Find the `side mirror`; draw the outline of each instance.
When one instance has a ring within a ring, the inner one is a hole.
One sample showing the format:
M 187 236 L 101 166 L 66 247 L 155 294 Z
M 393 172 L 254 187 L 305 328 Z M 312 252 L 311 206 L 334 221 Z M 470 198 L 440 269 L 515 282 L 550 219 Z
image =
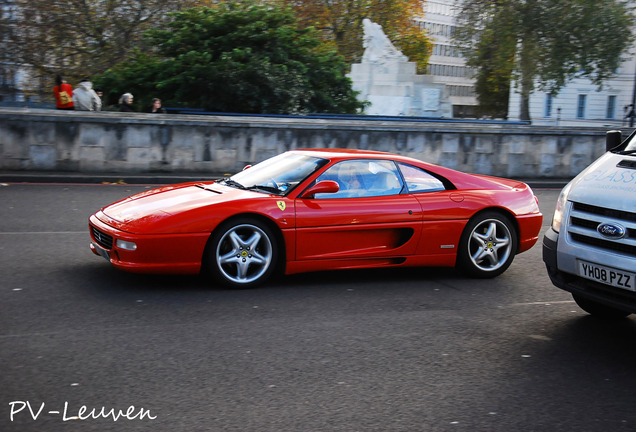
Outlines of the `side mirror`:
M 324 180 L 311 187 L 304 192 L 301 196 L 301 198 L 313 198 L 314 195 L 318 193 L 337 193 L 339 190 L 339 186 L 337 182 L 330 180 Z
M 611 130 L 606 133 L 606 146 L 605 150 L 608 151 L 618 147 L 622 142 L 622 135 L 620 130 Z

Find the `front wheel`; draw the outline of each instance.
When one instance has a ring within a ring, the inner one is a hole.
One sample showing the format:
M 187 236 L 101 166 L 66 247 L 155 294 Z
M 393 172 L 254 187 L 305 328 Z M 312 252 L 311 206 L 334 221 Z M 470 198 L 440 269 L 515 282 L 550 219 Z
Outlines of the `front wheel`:
M 276 268 L 279 254 L 277 240 L 273 231 L 266 224 L 250 218 L 242 218 L 221 224 L 213 234 L 208 247 L 206 260 L 210 272 L 215 279 L 222 284 L 234 288 L 250 288 L 263 283 L 270 277 Z
M 509 217 L 496 212 L 486 212 L 473 217 L 466 226 L 460 240 L 458 255 L 458 265 L 465 272 L 471 276 L 481 278 L 491 278 L 502 274 L 511 264 L 517 249 L 517 234 Z

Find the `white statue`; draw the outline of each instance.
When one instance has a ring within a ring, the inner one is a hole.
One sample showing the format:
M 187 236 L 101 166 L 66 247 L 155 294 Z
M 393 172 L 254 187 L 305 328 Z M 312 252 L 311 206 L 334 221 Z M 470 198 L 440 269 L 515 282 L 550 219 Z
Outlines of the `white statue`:
M 374 23 L 367 18 L 363 19 L 363 28 L 364 32 L 363 45 L 365 49 L 362 59 L 362 63 L 378 63 L 401 62 L 407 62 L 408 58 L 404 55 L 395 47 L 384 33 L 381 25 Z

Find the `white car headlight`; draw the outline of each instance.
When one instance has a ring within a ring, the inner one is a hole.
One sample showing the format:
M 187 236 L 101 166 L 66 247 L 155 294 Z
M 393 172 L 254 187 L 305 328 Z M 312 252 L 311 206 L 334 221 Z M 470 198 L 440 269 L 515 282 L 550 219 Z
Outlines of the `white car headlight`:
M 563 213 L 565 209 L 571 187 L 571 183 L 567 184 L 561 192 L 557 201 L 555 210 L 552 222 L 552 229 L 557 232 L 560 232 L 561 227 L 562 223 Z
M 137 249 L 137 245 L 134 242 L 117 239 L 116 241 L 116 245 L 118 248 L 130 251 L 133 251 Z

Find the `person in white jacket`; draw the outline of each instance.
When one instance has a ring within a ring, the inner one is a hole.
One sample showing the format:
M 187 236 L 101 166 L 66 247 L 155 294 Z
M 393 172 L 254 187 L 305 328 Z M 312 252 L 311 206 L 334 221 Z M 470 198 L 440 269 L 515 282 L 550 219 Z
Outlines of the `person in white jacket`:
M 87 79 L 83 79 L 77 86 L 73 93 L 73 99 L 75 110 L 90 111 L 100 111 L 102 104 L 101 100 L 92 87 L 92 83 Z

